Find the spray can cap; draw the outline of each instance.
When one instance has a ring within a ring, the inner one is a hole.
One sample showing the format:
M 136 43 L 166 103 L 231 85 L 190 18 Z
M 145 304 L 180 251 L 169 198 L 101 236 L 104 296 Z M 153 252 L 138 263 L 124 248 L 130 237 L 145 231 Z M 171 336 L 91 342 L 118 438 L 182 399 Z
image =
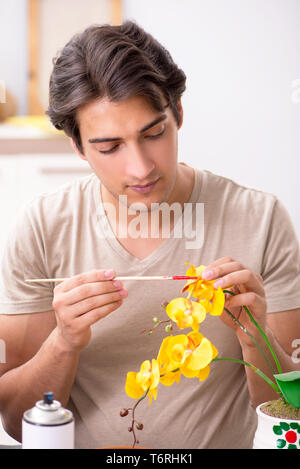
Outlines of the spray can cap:
M 43 394 L 44 400 L 43 399 L 44 404 L 49 404 L 49 405 L 53 403 L 53 392 L 46 392 Z
M 61 425 L 73 420 L 73 416 L 72 412 L 62 407 L 60 402 L 53 399 L 53 392 L 45 392 L 43 395 L 43 400 L 37 401 L 35 407 L 26 411 L 23 416 L 24 420 L 30 423 L 38 425 Z

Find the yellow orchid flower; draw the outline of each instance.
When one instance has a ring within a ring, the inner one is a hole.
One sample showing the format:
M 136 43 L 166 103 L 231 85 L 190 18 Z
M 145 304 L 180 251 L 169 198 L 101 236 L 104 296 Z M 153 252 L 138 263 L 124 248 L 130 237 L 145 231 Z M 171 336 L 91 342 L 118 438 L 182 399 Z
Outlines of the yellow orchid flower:
M 186 377 L 198 377 L 199 381 L 203 381 L 208 377 L 210 370 L 210 364 L 213 359 L 218 355 L 218 351 L 214 345 L 205 337 L 201 333 L 193 331 L 187 335 L 188 339 L 187 356 L 186 360 L 181 368 L 181 373 Z
M 186 274 L 187 276 L 196 277 L 199 279 L 195 280 L 188 280 L 182 291 L 188 291 L 192 293 L 197 299 L 197 294 L 205 293 L 203 292 L 206 291 L 206 296 L 208 300 L 210 296 L 210 291 L 213 286 L 214 281 L 205 281 L 201 276 L 203 271 L 205 270 L 206 266 L 202 265 L 196 267 L 191 263 L 185 263 L 186 265 L 190 265 L 191 267 L 187 269 Z
M 186 276 L 196 276 L 200 278 L 196 280 L 189 280 L 183 288 L 182 292 L 189 291 L 188 299 L 193 295 L 209 314 L 216 316 L 222 314 L 224 308 L 225 300 L 225 296 L 223 290 L 219 286 L 217 290 L 213 286 L 215 280 L 209 281 L 201 278 L 201 275 L 206 266 L 202 265 L 196 268 L 193 264 L 189 263 L 185 264 L 191 266 L 186 272 Z
M 198 300 L 201 305 L 205 308 L 206 312 L 213 316 L 217 316 L 221 315 L 224 308 L 225 302 L 225 296 L 223 291 L 220 286 L 218 289 L 214 289 L 214 290 L 213 294 L 210 300 L 202 299 Z
M 180 380 L 180 369 L 176 365 L 172 365 L 169 360 L 166 352 L 167 350 L 168 344 L 172 336 L 167 336 L 163 341 L 160 348 L 157 359 L 159 365 L 160 373 L 160 381 L 163 385 L 170 386 L 176 381 L 178 383 Z
M 141 397 L 147 390 L 149 390 L 148 394 L 149 398 L 149 405 L 152 401 L 152 395 L 155 400 L 157 396 L 157 387 L 159 383 L 160 377 L 159 365 L 157 360 L 153 359 L 151 364 L 149 360 L 145 360 L 142 364 L 139 372 L 128 372 L 125 386 L 125 390 L 128 396 L 137 399 Z
M 186 335 L 170 336 L 164 339 L 159 352 L 158 359 L 160 367 L 160 372 L 164 371 L 164 380 L 161 379 L 162 384 L 171 385 L 176 379 L 170 375 L 173 370 L 187 377 L 198 377 L 200 381 L 206 379 L 209 373 L 209 364 L 218 354 L 217 350 L 210 341 L 197 331 L 194 331 Z
M 169 317 L 175 322 L 180 329 L 184 329 L 190 326 L 196 332 L 199 328 L 199 324 L 205 319 L 206 315 L 206 311 L 205 306 L 198 302 L 195 302 L 185 298 L 176 298 L 171 300 L 166 307 L 166 312 Z

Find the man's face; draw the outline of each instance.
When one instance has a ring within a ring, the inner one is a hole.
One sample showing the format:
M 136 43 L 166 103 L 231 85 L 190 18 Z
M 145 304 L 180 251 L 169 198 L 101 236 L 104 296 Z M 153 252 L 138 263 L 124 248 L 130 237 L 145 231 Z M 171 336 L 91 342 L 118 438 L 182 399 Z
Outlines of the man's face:
M 91 167 L 103 184 L 103 194 L 105 199 L 118 204 L 118 195 L 127 195 L 127 205 L 143 202 L 149 210 L 151 203 L 170 202 L 174 195 L 177 169 L 177 145 L 178 127 L 169 106 L 162 112 L 154 110 L 144 97 L 137 96 L 121 102 L 112 102 L 107 99 L 94 101 L 79 109 L 77 116 L 84 154 L 80 156 L 88 161 Z

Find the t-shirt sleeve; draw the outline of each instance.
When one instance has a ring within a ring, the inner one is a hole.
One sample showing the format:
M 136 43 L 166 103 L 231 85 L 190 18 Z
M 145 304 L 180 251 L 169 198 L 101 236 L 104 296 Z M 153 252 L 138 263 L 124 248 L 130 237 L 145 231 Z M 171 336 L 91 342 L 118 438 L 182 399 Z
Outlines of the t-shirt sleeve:
M 263 268 L 262 273 L 267 301 L 267 310 L 269 313 L 290 310 L 300 308 L 300 255 L 299 242 L 294 228 L 287 210 L 277 198 L 273 208 L 266 245 L 263 258 Z
M 53 285 L 45 283 L 26 283 L 25 279 L 34 278 L 47 278 L 45 255 L 45 249 L 41 227 L 36 212 L 32 206 L 28 205 L 19 216 L 13 229 L 8 237 L 2 258 L 0 274 L 0 314 L 22 314 L 48 311 L 52 310 L 53 292 Z

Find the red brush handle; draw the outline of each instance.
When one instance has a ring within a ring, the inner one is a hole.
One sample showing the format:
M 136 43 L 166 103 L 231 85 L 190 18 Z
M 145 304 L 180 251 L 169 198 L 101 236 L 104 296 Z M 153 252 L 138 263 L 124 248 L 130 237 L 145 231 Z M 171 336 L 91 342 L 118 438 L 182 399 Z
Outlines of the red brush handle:
M 199 277 L 183 276 L 173 276 L 172 279 L 175 280 L 182 280 L 186 279 L 184 280 L 195 279 L 195 280 Z

